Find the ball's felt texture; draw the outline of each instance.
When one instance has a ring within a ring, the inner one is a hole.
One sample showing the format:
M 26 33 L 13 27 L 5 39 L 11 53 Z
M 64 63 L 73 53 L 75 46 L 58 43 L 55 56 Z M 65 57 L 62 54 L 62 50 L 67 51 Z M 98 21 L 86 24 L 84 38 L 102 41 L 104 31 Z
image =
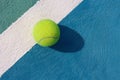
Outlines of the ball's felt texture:
M 57 43 L 60 37 L 60 30 L 57 24 L 53 21 L 49 19 L 45 19 L 40 21 L 34 26 L 33 31 L 33 36 L 36 42 L 40 45 L 44 47 L 47 47 L 52 46 Z

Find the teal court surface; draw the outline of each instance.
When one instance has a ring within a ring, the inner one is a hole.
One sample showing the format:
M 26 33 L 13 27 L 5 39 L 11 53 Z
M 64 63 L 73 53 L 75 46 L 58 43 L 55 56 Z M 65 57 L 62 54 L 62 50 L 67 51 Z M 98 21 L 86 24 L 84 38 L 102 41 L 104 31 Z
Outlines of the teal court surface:
M 1 0 L 0 3 L 0 80 L 120 80 L 120 8 L 120 0 L 83 0 L 85 1 L 77 0 L 39 0 L 41 1 L 33 0 Z M 34 24 L 39 20 L 43 19 L 45 18 L 49 18 L 55 21 L 59 25 L 61 32 L 61 37 L 58 43 L 51 47 L 42 47 L 35 43 L 31 33 Z

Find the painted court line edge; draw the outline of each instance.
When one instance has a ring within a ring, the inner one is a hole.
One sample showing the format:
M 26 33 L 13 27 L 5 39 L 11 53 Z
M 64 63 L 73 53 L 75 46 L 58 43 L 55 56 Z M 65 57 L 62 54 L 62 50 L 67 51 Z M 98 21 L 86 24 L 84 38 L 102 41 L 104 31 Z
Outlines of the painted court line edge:
M 0 35 L 0 76 L 13 65 L 15 64 L 17 60 L 18 60 L 35 44 L 35 41 L 33 40 L 32 33 L 32 29 L 35 23 L 41 19 L 49 18 L 53 20 L 57 23 L 58 23 L 71 11 L 79 4 L 83 1 L 81 0 L 68 0 L 70 1 L 62 0 L 56 0 L 51 2 L 50 0 L 40 0 L 22 16 L 15 22 L 5 31 Z M 66 3 L 66 5 L 63 4 Z

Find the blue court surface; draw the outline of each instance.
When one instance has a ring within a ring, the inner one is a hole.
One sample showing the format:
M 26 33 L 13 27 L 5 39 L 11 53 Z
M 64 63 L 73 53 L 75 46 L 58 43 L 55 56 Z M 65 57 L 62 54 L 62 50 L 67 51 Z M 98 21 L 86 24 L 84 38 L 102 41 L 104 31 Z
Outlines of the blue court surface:
M 80 4 L 71 12 L 58 24 L 60 27 L 61 33 L 61 37 L 58 43 L 55 45 L 51 47 L 47 48 L 42 47 L 36 44 L 20 59 L 6 72 L 3 75 L 0 80 L 120 80 L 120 0 L 85 0 Z

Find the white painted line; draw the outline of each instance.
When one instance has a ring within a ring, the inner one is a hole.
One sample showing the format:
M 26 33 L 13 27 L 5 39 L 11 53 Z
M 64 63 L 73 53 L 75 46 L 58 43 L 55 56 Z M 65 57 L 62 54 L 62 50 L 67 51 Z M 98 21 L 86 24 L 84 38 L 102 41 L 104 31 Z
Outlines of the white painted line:
M 40 2 L 38 2 L 31 8 L 21 17 L 14 23 L 5 31 L 0 35 L 0 75 L 1 75 L 7 70 L 14 64 L 16 63 L 16 61 L 20 59 L 35 43 L 32 36 L 32 29 L 35 23 L 40 20 L 45 18 L 49 18 L 53 20 L 57 23 L 59 22 L 71 11 L 81 2 L 83 1 L 81 0 L 40 0 Z

